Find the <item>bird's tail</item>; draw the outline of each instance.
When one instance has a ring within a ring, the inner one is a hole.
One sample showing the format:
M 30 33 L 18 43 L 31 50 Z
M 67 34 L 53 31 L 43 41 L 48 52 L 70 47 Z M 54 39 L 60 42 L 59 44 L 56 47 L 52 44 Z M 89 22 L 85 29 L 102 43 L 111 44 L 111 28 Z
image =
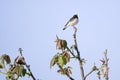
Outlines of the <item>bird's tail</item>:
M 62 29 L 65 30 L 67 28 L 65 27 Z

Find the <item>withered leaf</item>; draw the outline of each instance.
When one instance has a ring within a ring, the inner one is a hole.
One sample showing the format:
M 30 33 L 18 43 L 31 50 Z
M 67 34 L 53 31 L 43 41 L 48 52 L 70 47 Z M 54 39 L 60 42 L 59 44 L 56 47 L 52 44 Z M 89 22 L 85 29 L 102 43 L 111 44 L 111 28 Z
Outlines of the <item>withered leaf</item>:
M 57 39 L 55 40 L 56 44 L 56 48 L 58 49 L 62 49 L 63 50 L 67 47 L 67 43 L 66 40 L 59 39 L 57 35 Z
M 64 51 L 62 54 L 62 55 L 65 59 L 67 63 L 68 62 L 70 61 L 70 53 L 69 55 L 68 51 Z
M 2 59 L 5 61 L 6 61 L 7 64 L 10 64 L 11 63 L 11 59 L 10 59 L 9 55 L 5 54 L 3 54 L 1 58 Z
M 56 56 L 55 54 L 50 63 L 50 68 L 56 64 L 58 60 L 58 56 L 59 54 L 57 52 Z

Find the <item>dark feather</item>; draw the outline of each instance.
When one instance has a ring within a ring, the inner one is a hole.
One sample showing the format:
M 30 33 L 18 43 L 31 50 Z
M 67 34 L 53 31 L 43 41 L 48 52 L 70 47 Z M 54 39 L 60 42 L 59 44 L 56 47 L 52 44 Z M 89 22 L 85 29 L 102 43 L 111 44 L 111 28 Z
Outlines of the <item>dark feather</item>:
M 67 26 L 67 24 L 73 20 L 73 19 L 77 18 L 78 20 L 78 17 L 76 13 L 75 16 L 74 14 L 72 18 L 70 18 L 70 20 L 64 25 Z

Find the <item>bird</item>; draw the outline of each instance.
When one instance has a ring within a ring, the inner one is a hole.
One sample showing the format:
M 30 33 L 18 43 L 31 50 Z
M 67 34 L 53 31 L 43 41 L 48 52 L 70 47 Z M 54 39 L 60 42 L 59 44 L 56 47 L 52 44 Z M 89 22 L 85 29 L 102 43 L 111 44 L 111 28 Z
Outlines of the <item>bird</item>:
M 76 14 L 74 14 L 73 17 L 70 18 L 70 19 L 65 25 L 63 29 L 64 31 L 67 27 L 71 26 L 75 27 L 75 26 L 78 22 L 79 18 L 78 20 L 78 15 Z

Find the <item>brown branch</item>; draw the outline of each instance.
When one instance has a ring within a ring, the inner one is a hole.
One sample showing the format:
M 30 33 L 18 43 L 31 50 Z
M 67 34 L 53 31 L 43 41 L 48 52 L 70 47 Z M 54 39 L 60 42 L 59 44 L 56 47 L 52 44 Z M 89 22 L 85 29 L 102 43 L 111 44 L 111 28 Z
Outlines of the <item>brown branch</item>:
M 76 57 L 72 51 L 67 47 L 67 49 L 71 54 L 75 59 Z
M 83 80 L 85 80 L 84 75 L 84 71 L 82 62 L 80 54 L 80 50 L 79 52 L 78 47 L 76 37 L 77 28 L 76 27 L 72 27 L 74 28 L 74 32 L 73 36 L 75 45 L 75 49 L 77 53 L 77 58 L 79 62 L 81 75 L 82 79 Z
M 28 70 L 29 71 L 31 76 L 33 80 L 37 80 L 36 79 L 33 74 L 30 68 L 30 65 L 27 65 L 26 61 L 24 60 L 25 65 Z M 22 51 L 22 48 L 19 48 L 20 55 L 23 56 L 22 53 L 23 49 Z
M 33 79 L 33 80 L 37 80 L 36 79 L 33 74 L 30 68 L 30 65 L 27 65 L 25 62 L 25 65 L 30 73 L 30 74 Z
M 84 80 L 91 74 L 95 71 L 98 70 L 96 66 L 95 67 L 95 63 L 93 67 L 91 70 L 88 74 L 85 75 Z
M 107 48 L 104 53 L 105 57 L 105 61 L 106 69 L 106 77 L 105 75 L 106 80 L 109 80 L 108 74 L 109 72 L 108 61 L 109 59 L 107 57 Z
M 92 70 L 87 74 L 86 75 L 84 78 L 84 80 L 91 74 L 95 71 L 93 70 Z
M 21 57 L 22 55 L 22 50 L 23 52 L 22 48 L 19 48 L 18 52 L 19 50 Z

